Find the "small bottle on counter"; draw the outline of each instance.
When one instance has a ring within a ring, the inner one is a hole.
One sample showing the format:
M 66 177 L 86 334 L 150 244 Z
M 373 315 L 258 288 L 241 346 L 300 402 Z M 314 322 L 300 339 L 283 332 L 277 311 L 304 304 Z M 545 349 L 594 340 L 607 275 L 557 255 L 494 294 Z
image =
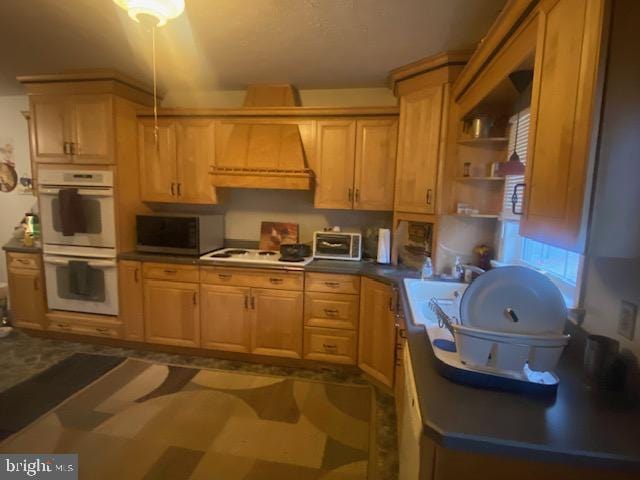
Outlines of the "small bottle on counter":
M 433 277 L 433 267 L 431 258 L 428 256 L 426 256 L 422 266 L 421 275 L 421 280 L 425 280 L 430 278 Z
M 456 256 L 455 259 L 454 264 L 452 268 L 452 274 L 456 279 L 461 280 L 463 279 L 464 275 L 464 267 L 462 266 L 462 262 L 460 256 Z

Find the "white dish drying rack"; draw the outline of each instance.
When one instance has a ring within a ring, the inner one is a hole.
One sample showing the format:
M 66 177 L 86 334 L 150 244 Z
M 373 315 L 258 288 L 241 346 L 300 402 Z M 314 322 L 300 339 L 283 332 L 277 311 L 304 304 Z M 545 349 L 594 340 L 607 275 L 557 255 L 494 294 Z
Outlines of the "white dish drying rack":
M 464 365 L 494 372 L 498 374 L 509 372 L 510 376 L 514 374 L 519 375 L 522 371 L 545 372 L 552 372 L 556 366 L 564 349 L 568 342 L 570 337 L 561 333 L 537 334 L 527 334 L 487 330 L 468 326 L 460 324 L 456 316 L 447 314 L 443 308 L 460 311 L 458 301 L 449 299 L 440 299 L 433 297 L 428 301 L 428 306 L 436 316 L 439 328 L 446 328 L 451 334 L 455 340 L 455 347 L 459 356 L 460 362 Z

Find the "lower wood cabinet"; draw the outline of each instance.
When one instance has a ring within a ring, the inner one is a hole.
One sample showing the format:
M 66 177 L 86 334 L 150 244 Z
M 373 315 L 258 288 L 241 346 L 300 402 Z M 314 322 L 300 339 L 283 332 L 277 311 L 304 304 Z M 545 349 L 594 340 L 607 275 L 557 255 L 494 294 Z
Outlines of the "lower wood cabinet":
M 12 320 L 15 326 L 34 329 L 44 329 L 46 325 L 46 302 L 44 278 L 41 263 L 41 258 L 40 254 L 7 253 L 8 279 Z
M 363 277 L 361 282 L 360 305 L 359 335 L 358 344 L 358 366 L 366 373 L 386 386 L 392 387 L 394 382 L 395 348 L 396 332 L 393 303 L 395 293 L 390 285 Z
M 200 343 L 199 287 L 197 283 L 178 282 L 150 279 L 144 279 L 144 301 L 145 341 L 152 343 L 190 347 L 198 347 Z
M 304 327 L 304 357 L 305 359 L 354 365 L 356 364 L 357 350 L 357 333 L 352 330 L 348 330 L 332 328 Z
M 210 285 L 203 284 L 200 288 L 201 296 L 200 321 L 201 329 L 201 347 L 210 349 L 249 353 L 251 349 L 252 312 L 250 308 L 251 289 L 245 287 Z
M 252 353 L 294 358 L 302 358 L 303 298 L 303 292 L 299 291 L 274 290 L 269 289 L 251 289 L 251 307 L 253 311 L 252 342 Z
M 141 262 L 135 261 L 122 260 L 118 262 L 119 306 L 119 317 L 123 320 L 124 337 L 126 340 L 139 341 L 144 341 L 144 323 L 142 265 Z

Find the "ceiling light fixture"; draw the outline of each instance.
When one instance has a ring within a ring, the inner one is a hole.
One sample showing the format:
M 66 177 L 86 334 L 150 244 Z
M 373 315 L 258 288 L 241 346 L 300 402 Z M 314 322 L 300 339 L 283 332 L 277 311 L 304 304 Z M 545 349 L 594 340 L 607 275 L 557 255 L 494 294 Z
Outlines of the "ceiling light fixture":
M 127 11 L 130 18 L 139 23 L 142 17 L 145 22 L 149 19 L 155 19 L 151 27 L 152 33 L 152 57 L 154 113 L 154 137 L 156 149 L 159 149 L 159 131 L 157 115 L 158 106 L 157 103 L 157 83 L 156 60 L 156 28 L 164 26 L 168 20 L 174 19 L 182 14 L 185 8 L 184 0 L 113 0 L 117 5 Z
M 157 27 L 163 27 L 168 21 L 181 15 L 185 8 L 184 0 L 113 0 L 116 4 L 128 12 L 128 16 L 137 22 L 140 21 L 139 15 L 147 15 L 157 19 Z

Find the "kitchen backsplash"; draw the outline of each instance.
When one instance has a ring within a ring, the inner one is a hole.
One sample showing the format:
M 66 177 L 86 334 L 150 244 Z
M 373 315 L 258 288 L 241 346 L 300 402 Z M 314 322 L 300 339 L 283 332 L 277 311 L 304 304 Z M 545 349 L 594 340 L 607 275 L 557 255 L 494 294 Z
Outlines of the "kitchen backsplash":
M 218 192 L 223 204 L 212 206 L 187 206 L 163 204 L 152 205 L 153 211 L 208 213 L 221 213 L 225 215 L 225 237 L 229 239 L 259 240 L 261 221 L 293 222 L 299 224 L 299 239 L 302 243 L 311 242 L 313 231 L 336 225 L 347 228 L 364 229 L 368 227 L 383 228 L 391 228 L 392 213 L 348 210 L 336 210 L 314 209 L 312 192 L 298 191 L 233 189 Z

